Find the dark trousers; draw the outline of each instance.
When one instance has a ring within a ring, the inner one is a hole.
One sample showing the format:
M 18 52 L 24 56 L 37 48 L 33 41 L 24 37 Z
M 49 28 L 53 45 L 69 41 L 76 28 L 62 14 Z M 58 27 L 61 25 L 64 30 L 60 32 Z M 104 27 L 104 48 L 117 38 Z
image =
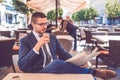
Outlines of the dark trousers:
M 49 64 L 43 69 L 37 72 L 40 73 L 38 72 L 43 73 L 66 73 L 73 74 L 71 73 L 78 74 L 94 74 L 94 70 L 90 68 L 89 69 L 87 68 L 82 68 L 78 66 L 73 65 L 62 60 L 55 60 Z
M 109 58 L 109 55 L 100 54 L 99 56 L 98 54 L 98 58 L 100 58 L 106 65 L 111 66 L 115 66 L 114 62 Z
M 71 32 L 69 32 L 69 36 L 70 34 L 74 39 L 74 46 L 73 50 L 76 50 L 77 48 L 77 42 L 76 33 L 76 29 Z

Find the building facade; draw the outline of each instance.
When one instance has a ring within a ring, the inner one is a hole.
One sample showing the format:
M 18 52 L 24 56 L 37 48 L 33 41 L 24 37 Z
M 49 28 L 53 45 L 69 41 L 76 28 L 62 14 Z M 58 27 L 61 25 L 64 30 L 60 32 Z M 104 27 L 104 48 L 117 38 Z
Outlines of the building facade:
M 98 22 L 96 23 L 105 24 L 111 24 L 109 25 L 113 24 L 117 25 L 115 24 L 120 24 L 120 18 L 118 18 L 114 19 L 114 22 L 112 18 L 112 20 L 111 22 L 109 18 L 108 20 L 106 13 L 105 12 L 105 6 L 108 1 L 113 1 L 111 0 L 88 0 L 89 2 L 88 7 L 92 7 L 96 9 L 99 15 L 97 19 Z M 119 1 L 120 1 L 120 0 L 119 0 Z
M 7 29 L 10 30 L 14 30 L 18 28 L 22 28 L 27 26 L 25 25 L 26 21 L 26 18 L 24 14 L 19 13 L 14 10 L 14 6 L 12 4 L 12 0 L 7 0 L 1 3 L 0 4 L 0 8 L 1 6 L 0 11 L 0 24 L 1 28 Z

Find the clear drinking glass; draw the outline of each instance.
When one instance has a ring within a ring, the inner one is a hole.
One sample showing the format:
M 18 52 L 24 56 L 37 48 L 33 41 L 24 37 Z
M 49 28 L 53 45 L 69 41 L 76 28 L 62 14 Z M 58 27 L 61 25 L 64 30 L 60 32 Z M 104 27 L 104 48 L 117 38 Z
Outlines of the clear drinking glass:
M 45 37 L 49 38 L 49 39 L 48 43 L 50 40 L 50 33 L 43 33 L 43 36 L 47 36 Z

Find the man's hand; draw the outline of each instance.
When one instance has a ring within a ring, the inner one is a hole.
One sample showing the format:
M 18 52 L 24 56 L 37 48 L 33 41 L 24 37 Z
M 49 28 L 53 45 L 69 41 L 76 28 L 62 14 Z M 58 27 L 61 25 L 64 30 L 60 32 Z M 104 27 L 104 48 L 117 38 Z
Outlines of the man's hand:
M 50 38 L 48 33 L 44 33 L 40 39 L 39 40 L 34 47 L 35 50 L 38 51 L 39 51 L 40 48 L 45 44 L 49 43 L 50 42 Z
M 44 33 L 38 42 L 39 44 L 43 46 L 45 44 L 50 42 L 49 33 Z

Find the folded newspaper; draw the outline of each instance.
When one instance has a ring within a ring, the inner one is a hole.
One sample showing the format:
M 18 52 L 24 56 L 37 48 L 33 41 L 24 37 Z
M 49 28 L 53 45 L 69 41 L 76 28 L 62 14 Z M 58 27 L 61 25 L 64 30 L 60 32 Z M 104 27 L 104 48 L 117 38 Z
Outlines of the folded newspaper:
M 97 51 L 99 49 L 95 48 L 91 53 L 89 53 L 85 51 L 82 52 L 77 54 L 71 58 L 70 58 L 67 60 L 65 61 L 71 63 L 78 66 L 84 65 L 86 63 L 94 57 L 95 57 L 101 53 Z

